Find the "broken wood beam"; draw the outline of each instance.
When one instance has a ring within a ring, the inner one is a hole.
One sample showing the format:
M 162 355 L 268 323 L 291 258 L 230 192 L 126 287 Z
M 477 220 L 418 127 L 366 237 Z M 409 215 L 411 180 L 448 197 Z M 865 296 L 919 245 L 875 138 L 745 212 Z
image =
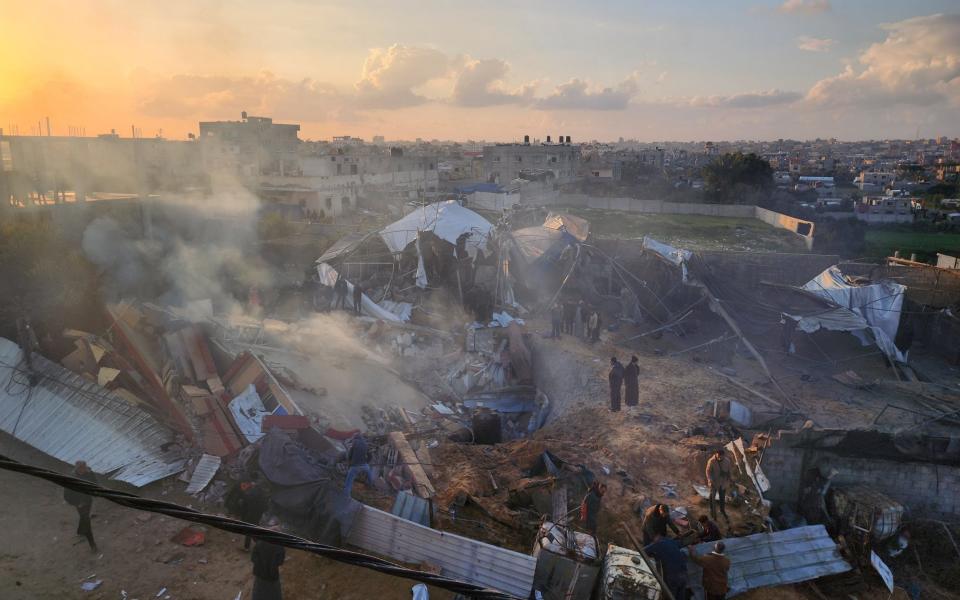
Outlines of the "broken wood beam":
M 403 465 L 403 469 L 406 475 L 410 477 L 414 493 L 419 497 L 429 499 L 437 494 L 417 455 L 402 432 L 397 431 L 388 433 L 387 438 L 391 446 L 397 451 L 399 460 Z

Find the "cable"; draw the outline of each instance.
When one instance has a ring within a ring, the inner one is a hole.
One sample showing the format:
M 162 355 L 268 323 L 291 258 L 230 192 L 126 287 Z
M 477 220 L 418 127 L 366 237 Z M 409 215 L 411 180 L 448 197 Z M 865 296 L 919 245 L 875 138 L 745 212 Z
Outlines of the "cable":
M 145 498 L 130 493 L 109 489 L 88 481 L 22 463 L 0 454 L 0 469 L 21 473 L 46 480 L 83 494 L 100 497 L 125 507 L 161 514 L 265 541 L 289 548 L 301 550 L 348 564 L 374 570 L 386 574 L 413 580 L 479 599 L 508 600 L 515 598 L 509 594 L 474 584 L 427 572 L 410 569 L 371 555 L 317 543 L 294 535 L 265 528 L 227 517 L 208 514 L 170 502 Z

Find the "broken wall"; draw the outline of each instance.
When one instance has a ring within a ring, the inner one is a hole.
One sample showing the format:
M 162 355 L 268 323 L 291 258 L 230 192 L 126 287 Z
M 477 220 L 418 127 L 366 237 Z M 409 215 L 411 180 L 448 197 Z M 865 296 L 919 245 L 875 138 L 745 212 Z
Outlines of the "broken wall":
M 888 279 L 907 286 L 906 299 L 918 304 L 940 308 L 946 307 L 960 302 L 960 271 L 956 271 L 923 265 L 884 265 L 846 262 L 838 265 L 845 275 L 867 277 L 873 280 Z
M 913 513 L 949 517 L 960 516 L 960 466 L 928 462 L 884 459 L 855 456 L 844 456 L 831 450 L 820 448 L 798 447 L 808 445 L 811 431 L 791 432 L 781 431 L 762 455 L 762 467 L 771 484 L 771 489 L 764 495 L 771 500 L 795 505 L 800 495 L 802 478 L 805 471 L 825 463 L 839 471 L 834 480 L 834 486 L 853 485 L 865 485 L 878 490 L 904 505 Z

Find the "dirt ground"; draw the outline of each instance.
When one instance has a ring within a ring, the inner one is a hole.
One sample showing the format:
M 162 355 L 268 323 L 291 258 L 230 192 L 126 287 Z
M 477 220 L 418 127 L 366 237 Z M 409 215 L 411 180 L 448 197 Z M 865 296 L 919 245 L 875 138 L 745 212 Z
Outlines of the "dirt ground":
M 74 509 L 63 501 L 62 487 L 28 476 L 0 470 L 0 554 L 0 599 L 9 600 L 83 599 L 88 600 L 140 599 L 199 600 L 230 600 L 250 598 L 252 587 L 251 564 L 241 536 L 206 528 L 204 545 L 185 548 L 170 539 L 188 523 L 154 514 L 140 512 L 97 499 L 93 508 L 93 529 L 101 554 L 91 554 L 85 539 L 74 535 L 78 518 Z M 287 561 L 280 571 L 286 598 L 407 600 L 413 582 L 296 551 L 288 551 Z M 24 462 L 66 472 L 68 467 L 4 435 L 0 439 L 0 453 Z M 183 484 L 161 483 L 139 490 L 145 495 L 188 505 L 197 500 L 176 492 Z M 103 580 L 99 588 L 89 592 L 81 590 L 81 582 Z M 430 598 L 453 598 L 444 590 L 430 589 Z

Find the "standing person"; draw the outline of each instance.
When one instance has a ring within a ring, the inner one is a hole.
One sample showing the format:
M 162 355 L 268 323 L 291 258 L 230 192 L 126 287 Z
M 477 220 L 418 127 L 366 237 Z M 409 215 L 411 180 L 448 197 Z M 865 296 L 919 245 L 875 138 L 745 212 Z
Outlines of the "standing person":
M 561 336 L 562 310 L 559 303 L 554 303 L 551 309 L 551 318 L 552 332 L 551 337 L 558 340 Z
M 598 519 L 602 502 L 602 498 L 606 491 L 607 487 L 598 481 L 594 480 L 591 485 L 589 490 L 582 502 L 580 508 L 580 520 L 587 532 L 596 537 L 598 523 Z
M 699 540 L 701 543 L 714 542 L 719 541 L 722 537 L 722 536 L 719 526 L 705 515 L 699 515 L 698 521 L 702 530 L 699 536 Z
M 673 531 L 675 535 L 680 535 L 679 528 L 672 522 L 669 505 L 663 504 L 656 504 L 647 509 L 644 514 L 641 527 L 642 531 L 642 540 L 645 545 L 652 543 L 657 536 L 667 537 L 667 527 Z
M 610 359 L 611 368 L 608 375 L 610 390 L 610 405 L 611 411 L 616 412 L 620 411 L 621 405 L 621 390 L 624 378 L 624 367 L 615 356 Z
M 687 591 L 686 556 L 677 540 L 657 534 L 653 542 L 644 548 L 646 553 L 657 560 L 663 571 L 663 579 L 675 600 L 685 600 Z
M 97 554 L 98 548 L 93 537 L 91 519 L 92 497 L 83 493 L 65 487 L 64 492 L 64 499 L 67 503 L 76 508 L 79 518 L 77 534 L 85 537 L 92 552 Z M 85 461 L 76 461 L 73 476 L 95 484 L 97 483 L 96 475 L 90 470 Z
M 334 291 L 334 297 L 333 310 L 341 309 L 345 308 L 346 297 L 347 293 L 347 287 L 345 279 L 339 274 L 333 287 Z
M 345 486 L 345 491 L 348 496 L 351 494 L 352 486 L 357 475 L 362 472 L 366 473 L 368 483 L 372 485 L 375 479 L 374 473 L 368 462 L 368 446 L 365 438 L 360 432 L 353 436 L 353 441 L 348 453 L 348 467 Z
M 285 551 L 284 547 L 259 539 L 254 546 L 250 556 L 253 566 L 254 583 L 251 599 L 256 600 L 282 600 L 282 591 L 279 568 L 285 562 Z M 267 524 L 270 529 L 279 530 L 279 522 L 274 519 Z
M 594 309 L 590 313 L 587 324 L 587 334 L 590 340 L 595 341 L 599 340 L 599 329 L 600 321 L 598 312 Z
M 689 549 L 690 560 L 699 565 L 703 569 L 702 578 L 702 584 L 707 600 L 725 600 L 727 592 L 729 591 L 728 576 L 731 561 L 724 555 L 725 547 L 723 541 L 717 541 L 712 552 L 706 555 L 698 556 L 695 551 L 695 547 L 691 545 Z
M 625 402 L 627 406 L 637 406 L 639 397 L 639 374 L 638 357 L 634 355 L 631 358 L 629 363 L 624 369 L 625 393 Z
M 236 483 L 226 497 L 225 504 L 230 513 L 238 519 L 251 524 L 259 524 L 268 505 L 269 499 L 260 485 L 251 479 L 247 478 Z M 251 543 L 250 536 L 245 536 L 244 549 L 249 551 Z
M 362 299 L 363 293 L 363 289 L 359 283 L 355 283 L 353 287 L 353 302 L 354 310 L 357 315 L 361 314 Z
M 732 480 L 730 460 L 726 456 L 725 449 L 721 447 L 716 449 L 715 453 L 708 461 L 706 467 L 706 478 L 710 491 L 709 504 L 712 518 L 716 519 L 716 510 L 714 504 L 714 500 L 715 496 L 719 496 L 719 505 L 721 514 L 729 521 L 728 517 L 725 510 L 725 493 L 729 486 Z
M 575 309 L 574 328 L 573 335 L 579 338 L 583 338 L 584 334 L 586 318 L 583 300 L 582 300 L 577 303 Z
M 569 335 L 573 335 L 575 317 L 576 305 L 570 301 L 563 302 L 563 332 Z

